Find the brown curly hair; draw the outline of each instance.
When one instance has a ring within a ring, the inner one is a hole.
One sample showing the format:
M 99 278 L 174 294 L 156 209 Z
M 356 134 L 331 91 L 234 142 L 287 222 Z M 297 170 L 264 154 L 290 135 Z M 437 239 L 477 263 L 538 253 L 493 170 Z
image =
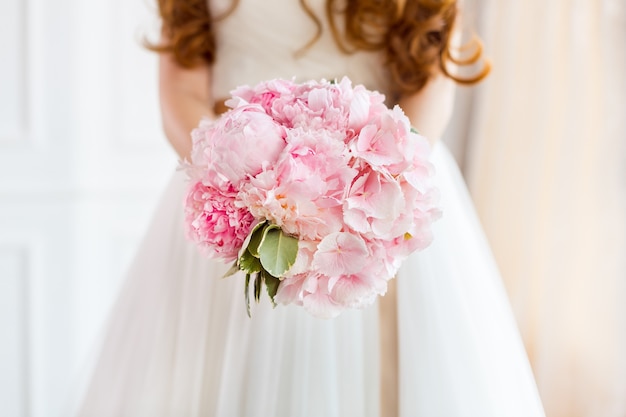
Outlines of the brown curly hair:
M 473 84 L 485 78 L 490 70 L 489 60 L 484 60 L 481 69 L 472 76 L 462 77 L 451 72 L 450 67 L 455 64 L 461 66 L 476 64 L 482 58 L 482 43 L 475 36 L 470 44 L 474 52 L 461 59 L 452 54 L 451 36 L 458 13 L 457 0 L 326 0 L 326 17 L 335 40 L 339 48 L 347 54 L 358 50 L 381 51 L 385 54 L 387 68 L 390 74 L 394 93 L 401 96 L 419 91 L 429 79 L 439 72 L 462 84 Z M 212 17 L 206 0 L 157 0 L 166 43 L 147 46 L 154 51 L 172 53 L 179 64 L 185 67 L 191 67 L 203 61 L 212 64 L 215 59 L 216 44 L 213 23 L 225 17 L 238 6 L 239 0 L 233 0 L 230 8 L 224 15 Z M 297 53 L 302 53 L 321 36 L 322 26 L 320 19 L 312 11 L 305 0 L 300 0 L 303 9 L 316 24 L 318 33 Z M 337 20 L 342 18 L 344 30 L 340 31 Z

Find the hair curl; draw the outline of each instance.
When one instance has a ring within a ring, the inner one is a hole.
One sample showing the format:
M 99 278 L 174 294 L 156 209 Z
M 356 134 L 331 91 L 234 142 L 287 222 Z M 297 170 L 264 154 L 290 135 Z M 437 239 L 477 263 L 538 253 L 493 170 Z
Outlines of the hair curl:
M 163 36 L 159 43 L 145 42 L 145 46 L 150 50 L 161 53 L 172 53 L 175 59 L 182 67 L 189 68 L 204 62 L 214 64 L 216 45 L 213 23 L 227 16 L 237 7 L 239 0 L 233 0 L 230 7 L 223 15 L 214 18 L 209 10 L 207 0 L 157 0 L 159 12 L 162 23 L 161 31 Z
M 453 65 L 465 66 L 477 63 L 482 58 L 482 43 L 475 36 L 468 45 L 474 51 L 464 58 L 455 57 L 452 51 L 452 34 L 458 13 L 457 0 L 326 0 L 326 15 L 334 38 L 339 48 L 346 53 L 352 53 L 358 50 L 381 51 L 385 54 L 387 66 L 395 95 L 403 95 L 420 91 L 431 77 L 441 73 L 461 84 L 474 84 L 486 77 L 490 71 L 489 61 L 485 60 L 481 70 L 469 77 L 462 77 L 451 72 Z M 216 46 L 213 22 L 227 16 L 238 6 L 239 0 L 233 0 L 230 9 L 222 16 L 212 17 L 206 0 L 158 0 L 159 11 L 163 24 L 164 43 L 147 46 L 154 51 L 172 53 L 179 64 L 185 67 L 191 67 L 201 62 L 214 63 Z M 305 0 L 300 0 L 301 6 L 316 25 L 317 31 L 310 41 L 296 53 L 302 53 L 321 37 L 322 25 L 320 20 L 312 11 Z M 339 28 L 338 21 L 343 18 L 343 32 Z M 461 51 L 468 48 L 467 44 Z

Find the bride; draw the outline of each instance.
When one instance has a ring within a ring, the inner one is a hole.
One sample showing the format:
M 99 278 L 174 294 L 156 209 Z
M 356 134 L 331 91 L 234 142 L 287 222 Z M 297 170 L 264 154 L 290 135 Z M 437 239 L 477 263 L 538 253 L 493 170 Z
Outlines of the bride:
M 76 415 L 85 417 L 316 416 L 447 417 L 542 417 L 543 413 L 533 378 L 493 260 L 457 169 L 445 146 L 437 142 L 450 118 L 455 82 L 474 83 L 487 74 L 488 68 L 469 80 L 455 76 L 452 32 L 459 9 L 454 0 L 265 0 L 158 0 L 164 29 L 162 42 L 152 48 L 160 53 L 160 90 L 164 131 L 181 160 L 190 156 L 190 132 L 202 117 L 218 117 L 224 99 L 234 87 L 275 78 L 315 79 L 348 77 L 355 83 L 386 93 L 388 104 L 399 103 L 417 128 L 434 143 L 432 161 L 436 168 L 444 216 L 434 226 L 434 242 L 428 249 L 410 256 L 384 297 L 368 308 L 346 312 L 332 321 L 314 318 L 297 306 L 278 306 L 274 310 L 266 299 L 254 307 L 249 319 L 242 299 L 244 283 L 240 276 L 220 279 L 229 267 L 203 257 L 183 235 L 182 203 L 186 187 L 184 175 L 177 171 L 163 195 L 148 232 L 128 273 L 127 281 L 112 312 L 101 351 Z

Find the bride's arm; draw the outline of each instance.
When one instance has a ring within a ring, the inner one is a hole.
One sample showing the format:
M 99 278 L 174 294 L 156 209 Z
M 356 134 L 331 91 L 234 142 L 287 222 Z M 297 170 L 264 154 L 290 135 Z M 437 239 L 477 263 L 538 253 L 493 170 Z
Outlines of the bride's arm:
M 399 102 L 399 104 L 409 118 L 413 126 L 433 144 L 442 136 L 453 112 L 455 92 L 455 82 L 442 74 L 441 74 L 428 81 L 424 87 L 418 92 L 412 95 L 403 97 Z
M 189 159 L 192 144 L 190 134 L 191 130 L 195 128 L 202 117 L 215 117 L 212 104 L 213 98 L 211 92 L 211 68 L 209 64 L 202 64 L 190 69 L 184 68 L 178 64 L 170 53 L 160 53 L 159 58 L 159 81 L 160 103 L 164 131 L 168 140 L 181 159 Z

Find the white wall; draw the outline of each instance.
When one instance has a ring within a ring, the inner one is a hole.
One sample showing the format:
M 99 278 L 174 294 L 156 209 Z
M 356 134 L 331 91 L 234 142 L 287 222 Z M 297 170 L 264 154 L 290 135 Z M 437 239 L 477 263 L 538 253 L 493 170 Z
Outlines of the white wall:
M 78 373 L 118 287 L 125 267 L 144 228 L 158 194 L 176 165 L 176 159 L 162 135 L 158 111 L 155 56 L 139 46 L 140 35 L 155 28 L 154 2 L 142 0 L 2 0 L 0 22 L 0 417 L 63 417 Z

